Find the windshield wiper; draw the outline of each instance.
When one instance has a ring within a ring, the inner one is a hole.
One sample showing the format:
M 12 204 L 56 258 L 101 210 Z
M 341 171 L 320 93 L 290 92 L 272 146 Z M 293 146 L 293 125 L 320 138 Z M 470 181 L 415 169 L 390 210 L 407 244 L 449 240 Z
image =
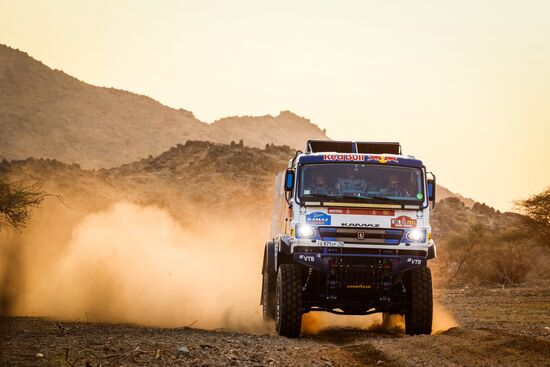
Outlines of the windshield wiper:
M 393 199 L 389 197 L 385 196 L 381 196 L 375 195 L 372 196 L 370 195 L 368 196 L 358 196 L 359 198 L 366 199 L 376 199 L 386 201 L 393 201 Z
M 340 198 L 340 196 L 325 194 L 320 193 L 318 194 L 310 194 L 302 196 L 305 198 L 314 198 L 329 199 Z

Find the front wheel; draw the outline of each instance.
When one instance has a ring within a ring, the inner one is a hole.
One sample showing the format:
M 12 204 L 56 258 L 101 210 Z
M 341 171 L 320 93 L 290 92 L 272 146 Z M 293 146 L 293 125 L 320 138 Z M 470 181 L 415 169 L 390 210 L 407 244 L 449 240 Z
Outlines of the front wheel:
M 279 335 L 291 338 L 295 338 L 299 337 L 300 333 L 302 318 L 302 293 L 301 270 L 299 266 L 295 264 L 283 264 L 279 266 L 276 284 L 276 330 Z
M 405 327 L 407 335 L 427 334 L 431 334 L 432 326 L 433 307 L 431 271 L 427 266 L 410 270 L 409 275 L 407 291 L 408 295 L 408 304 L 407 311 L 405 315 Z

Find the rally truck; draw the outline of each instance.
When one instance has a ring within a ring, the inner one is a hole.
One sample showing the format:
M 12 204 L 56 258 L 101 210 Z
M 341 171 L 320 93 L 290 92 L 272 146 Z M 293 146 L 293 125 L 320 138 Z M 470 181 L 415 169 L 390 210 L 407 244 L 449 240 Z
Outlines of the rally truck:
M 402 155 L 400 143 L 382 142 L 328 141 L 309 140 L 305 153 L 300 151 L 289 161 L 287 169 L 276 175 L 276 187 L 270 240 L 265 244 L 262 272 L 262 286 L 261 303 L 265 320 L 275 320 L 277 334 L 288 337 L 299 337 L 303 313 L 322 311 L 345 315 L 366 315 L 381 312 L 386 319 L 393 315 L 404 315 L 406 334 L 430 334 L 432 327 L 432 283 L 428 260 L 435 258 L 436 250 L 429 221 L 430 211 L 435 205 L 436 176 L 427 171 L 421 160 L 409 155 Z

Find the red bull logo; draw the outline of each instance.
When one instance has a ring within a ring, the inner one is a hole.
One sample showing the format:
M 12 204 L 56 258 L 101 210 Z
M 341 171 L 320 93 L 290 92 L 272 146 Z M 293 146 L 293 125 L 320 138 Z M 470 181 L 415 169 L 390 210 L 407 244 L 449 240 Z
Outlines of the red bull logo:
M 389 157 L 384 155 L 369 155 L 367 161 L 375 161 L 379 163 L 385 164 L 386 163 L 397 163 L 399 162 L 397 158 L 393 157 Z
M 365 161 L 365 159 L 366 155 L 362 154 L 325 154 L 324 156 L 324 160 L 333 161 Z

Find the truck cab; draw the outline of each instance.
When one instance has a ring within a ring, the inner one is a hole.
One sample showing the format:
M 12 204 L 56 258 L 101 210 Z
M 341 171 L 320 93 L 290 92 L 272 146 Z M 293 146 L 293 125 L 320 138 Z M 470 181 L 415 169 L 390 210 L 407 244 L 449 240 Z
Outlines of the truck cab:
M 428 260 L 435 258 L 436 250 L 429 221 L 431 208 L 435 205 L 435 176 L 427 171 L 422 161 L 408 155 L 402 155 L 400 143 L 339 141 L 308 141 L 305 153 L 298 151 L 288 164 L 287 170 L 277 173 L 271 234 L 265 245 L 262 273 L 262 292 L 261 301 L 265 320 L 275 320 L 278 334 L 290 337 L 299 337 L 302 315 L 308 312 L 322 311 L 345 315 L 365 315 L 380 312 L 386 317 L 392 314 L 405 315 L 406 333 L 411 334 L 431 334 L 432 314 L 432 286 Z

